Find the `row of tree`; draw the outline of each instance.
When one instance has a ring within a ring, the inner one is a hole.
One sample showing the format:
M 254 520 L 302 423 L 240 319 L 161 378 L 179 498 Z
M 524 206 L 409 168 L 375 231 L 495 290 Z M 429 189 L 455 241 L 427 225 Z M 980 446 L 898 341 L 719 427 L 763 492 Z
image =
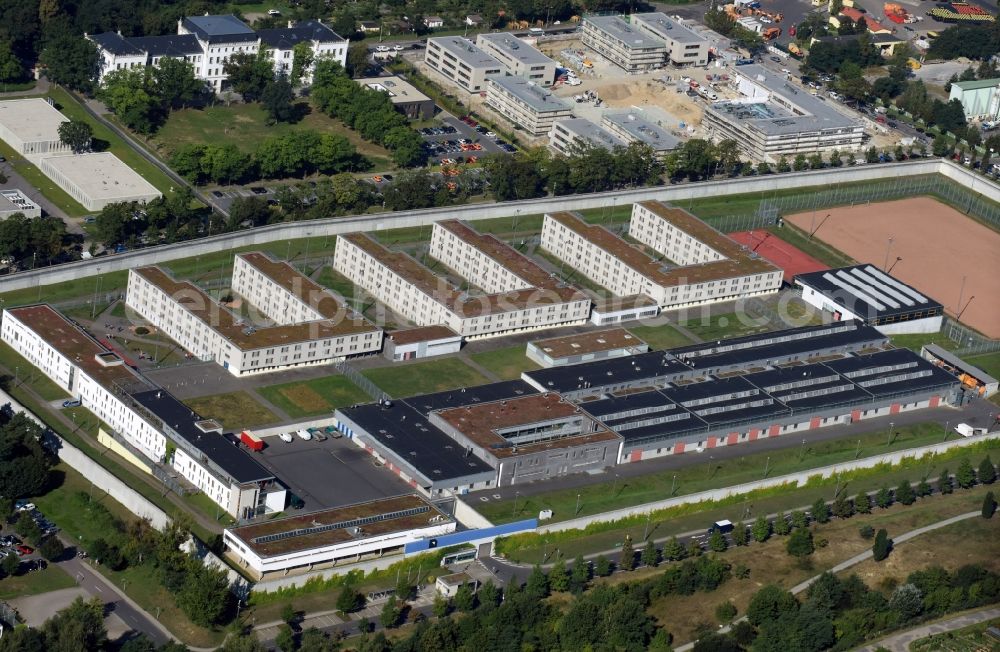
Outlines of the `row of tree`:
M 170 111 L 188 106 L 203 97 L 208 92 L 205 83 L 195 77 L 193 65 L 181 59 L 163 56 L 156 66 L 120 69 L 111 71 L 106 74 L 97 92 L 97 97 L 129 128 L 143 134 L 153 134 L 165 121 Z
M 30 267 L 32 260 L 35 266 L 45 265 L 70 260 L 66 248 L 72 238 L 67 234 L 65 222 L 57 218 L 28 218 L 20 213 L 16 213 L 0 222 L 0 257 L 4 266 L 24 268 Z
M 395 108 L 387 94 L 368 88 L 360 88 L 337 62 L 322 59 L 316 63 L 311 93 L 313 100 L 320 109 L 331 116 L 340 119 L 356 131 L 366 140 L 382 145 L 392 153 L 393 162 L 402 167 L 412 167 L 421 165 L 427 160 L 427 153 L 421 136 L 409 126 L 409 120 Z

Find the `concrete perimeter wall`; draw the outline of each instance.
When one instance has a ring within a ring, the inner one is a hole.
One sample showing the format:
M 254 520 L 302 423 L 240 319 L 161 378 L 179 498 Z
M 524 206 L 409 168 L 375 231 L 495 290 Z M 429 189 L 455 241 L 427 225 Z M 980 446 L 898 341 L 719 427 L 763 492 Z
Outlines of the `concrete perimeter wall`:
M 16 273 L 0 279 L 0 293 L 58 283 L 108 272 L 125 270 L 140 266 L 160 264 L 176 259 L 211 254 L 235 248 L 260 246 L 271 242 L 308 237 L 328 237 L 358 231 L 367 232 L 428 225 L 447 219 L 477 220 L 538 214 L 553 211 L 599 208 L 611 205 L 625 205 L 642 200 L 660 200 L 670 202 L 753 193 L 766 193 L 785 189 L 823 186 L 920 175 L 940 174 L 983 195 L 1000 203 L 1000 186 L 952 162 L 938 159 L 923 159 L 895 163 L 836 168 L 743 178 L 540 199 L 342 217 L 267 226 L 119 254 Z
M 133 513 L 140 517 L 149 519 L 153 527 L 162 530 L 167 526 L 170 520 L 166 513 L 105 469 L 79 449 L 53 433 L 52 436 L 59 441 L 60 447 L 58 453 L 60 459 L 80 473 L 96 487 L 107 493 Z M 0 389 L 0 404 L 9 403 L 15 412 L 21 412 L 44 429 L 49 430 L 48 426 L 4 391 Z
M 807 470 L 803 472 L 772 477 L 763 480 L 710 490 L 649 503 L 538 527 L 535 531 L 542 533 L 584 528 L 591 523 L 613 521 L 675 506 L 712 500 L 720 500 L 731 496 L 745 494 L 757 490 L 795 483 L 801 485 L 807 482 L 810 477 L 819 476 L 828 478 L 836 474 L 858 469 L 872 468 L 881 464 L 898 464 L 903 458 L 917 458 L 930 453 L 938 453 L 954 448 L 970 446 L 984 440 L 1000 440 L 1000 430 L 971 438 L 962 438 L 938 444 L 915 448 Z

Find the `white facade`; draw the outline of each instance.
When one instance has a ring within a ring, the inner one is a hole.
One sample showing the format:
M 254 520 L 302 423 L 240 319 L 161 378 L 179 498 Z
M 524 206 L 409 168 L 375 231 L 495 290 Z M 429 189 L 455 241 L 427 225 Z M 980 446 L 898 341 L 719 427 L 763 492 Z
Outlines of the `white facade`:
M 638 73 L 662 67 L 666 59 L 668 48 L 666 43 L 660 39 L 642 31 L 616 16 L 586 16 L 582 23 L 582 43 L 629 73 Z
M 474 93 L 483 92 L 486 88 L 486 80 L 488 76 L 503 74 L 503 67 L 497 60 L 468 40 L 455 36 L 428 39 L 424 60 L 426 64 L 465 90 Z
M 174 281 L 159 268 L 130 269 L 126 301 L 137 313 L 198 358 L 215 361 L 236 376 L 275 372 L 301 366 L 331 363 L 349 356 L 377 352 L 381 347 L 382 331 L 356 315 L 343 313 L 339 318 L 259 327 L 245 324 L 230 311 L 190 283 Z M 254 276 L 245 274 L 237 283 L 246 291 L 259 296 L 270 288 L 281 299 L 285 299 L 285 291 L 263 283 L 255 289 L 249 289 Z
M 943 314 L 938 314 L 933 316 L 890 323 L 871 323 L 871 325 L 881 332 L 888 335 L 909 334 L 931 334 L 940 332 L 943 324 Z M 842 320 L 858 319 L 867 323 L 871 321 L 867 315 L 857 314 L 837 303 L 832 302 L 827 296 L 813 288 L 799 284 L 802 291 L 801 296 L 804 302 L 820 310 L 835 313 Z
M 72 396 L 80 400 L 82 405 L 117 433 L 134 449 L 156 463 L 164 462 L 167 451 L 168 437 L 112 388 L 119 386 L 124 387 L 141 381 L 121 362 L 123 361 L 51 308 L 45 305 L 5 310 L 0 328 L 0 339 L 35 366 L 47 377 Z M 226 481 L 178 445 L 173 460 L 173 468 L 231 515 L 239 518 L 244 508 L 254 504 L 241 501 L 242 493 L 248 489 Z M 258 489 L 254 484 L 249 490 Z
M 16 213 L 20 213 L 29 218 L 34 218 L 41 217 L 41 210 L 40 206 L 29 198 L 25 193 L 18 189 L 10 189 L 6 190 L 0 190 L 0 219 L 5 219 Z
M 645 13 L 631 15 L 631 24 L 641 31 L 649 34 L 663 41 L 667 46 L 666 60 L 676 66 L 702 66 L 707 64 L 711 44 L 708 39 L 695 32 L 679 21 L 672 19 L 662 13 Z
M 655 260 L 601 227 L 589 225 L 575 215 L 567 213 L 545 214 L 541 237 L 542 247 L 589 278 L 619 296 L 645 295 L 653 299 L 663 309 L 673 309 L 776 292 L 781 286 L 783 272 L 759 258 L 751 257 L 737 244 L 693 217 L 668 208 L 655 201 L 634 204 L 629 230 L 631 236 L 668 260 Z
M 476 44 L 502 64 L 507 74 L 525 78 L 543 86 L 551 86 L 555 79 L 557 65 L 555 61 L 547 57 L 534 47 L 510 33 L 484 33 L 477 37 Z
M 110 152 L 94 152 L 90 153 L 60 156 L 46 156 L 35 160 L 39 169 L 89 211 L 99 211 L 109 204 L 123 202 L 135 202 L 146 203 L 163 195 L 159 190 Z
M 0 138 L 18 153 L 27 156 L 35 156 L 71 152 L 71 147 L 60 142 L 58 131 L 60 125 L 69 120 L 42 97 L 23 99 L 0 101 Z
M 546 136 L 550 131 L 555 121 L 561 118 L 568 118 L 572 116 L 572 110 L 569 104 L 557 97 L 545 88 L 520 77 L 493 76 L 487 82 L 486 105 L 517 127 L 522 129 L 532 136 Z

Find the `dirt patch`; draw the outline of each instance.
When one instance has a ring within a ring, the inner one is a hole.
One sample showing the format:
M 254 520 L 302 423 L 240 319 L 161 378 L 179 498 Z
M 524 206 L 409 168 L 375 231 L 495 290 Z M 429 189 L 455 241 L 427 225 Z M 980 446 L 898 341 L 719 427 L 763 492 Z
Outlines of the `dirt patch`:
M 818 226 L 816 237 L 858 260 L 882 267 L 888 257 L 890 264 L 899 256 L 903 259 L 893 264 L 892 274 L 944 305 L 945 311 L 952 315 L 962 313 L 962 321 L 991 338 L 1000 338 L 1000 275 L 1000 233 L 931 198 L 918 198 L 823 210 L 829 217 Z M 807 231 L 812 227 L 813 212 L 787 216 L 788 221 Z
M 330 407 L 330 404 L 317 392 L 307 385 L 298 385 L 280 390 L 282 395 L 305 412 L 312 412 Z

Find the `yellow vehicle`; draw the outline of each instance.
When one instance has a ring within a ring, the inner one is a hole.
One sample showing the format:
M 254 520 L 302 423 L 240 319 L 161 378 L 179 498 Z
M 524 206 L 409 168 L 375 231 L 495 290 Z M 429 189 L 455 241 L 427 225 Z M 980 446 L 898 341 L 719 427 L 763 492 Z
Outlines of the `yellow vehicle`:
M 913 72 L 922 68 L 922 64 L 914 58 L 908 58 L 907 64 Z

